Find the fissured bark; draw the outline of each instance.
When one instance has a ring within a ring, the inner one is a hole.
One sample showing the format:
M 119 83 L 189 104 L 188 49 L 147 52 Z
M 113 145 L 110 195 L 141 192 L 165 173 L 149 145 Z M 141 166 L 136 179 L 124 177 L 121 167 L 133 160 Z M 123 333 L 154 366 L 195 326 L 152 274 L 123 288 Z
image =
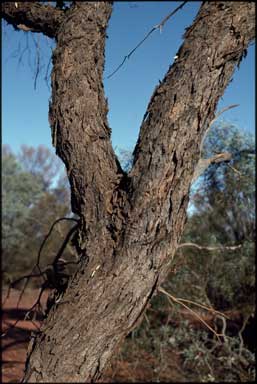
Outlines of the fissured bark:
M 49 114 L 52 131 L 53 144 L 66 166 L 71 188 L 72 209 L 80 218 L 80 227 L 75 239 L 81 262 L 77 272 L 70 280 L 68 288 L 60 302 L 53 307 L 35 341 L 31 342 L 24 382 L 90 382 L 99 381 L 104 368 L 125 336 L 137 325 L 150 299 L 167 274 L 185 223 L 190 184 L 198 160 L 201 140 L 213 117 L 217 104 L 254 35 L 255 21 L 255 4 L 251 2 L 204 2 L 191 27 L 186 30 L 183 44 L 163 80 L 155 89 L 143 120 L 134 154 L 133 169 L 127 174 L 122 171 L 111 145 L 107 114 L 107 106 L 102 83 L 106 29 L 112 9 L 111 2 L 77 2 L 67 11 L 52 9 L 46 34 L 56 37 L 57 45 L 53 54 L 52 95 Z M 28 3 L 18 3 L 19 14 L 13 2 L 2 5 L 2 16 L 9 22 L 17 26 L 21 17 L 22 23 L 37 29 L 35 11 L 31 12 Z M 46 14 L 45 5 L 37 4 L 37 16 L 41 21 L 37 31 L 45 32 L 39 10 Z

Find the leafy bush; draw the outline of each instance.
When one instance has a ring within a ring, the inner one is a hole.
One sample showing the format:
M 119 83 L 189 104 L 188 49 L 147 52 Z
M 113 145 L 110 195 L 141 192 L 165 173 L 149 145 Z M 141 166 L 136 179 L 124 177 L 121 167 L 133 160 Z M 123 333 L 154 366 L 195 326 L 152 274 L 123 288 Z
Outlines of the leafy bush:
M 36 148 L 23 146 L 19 154 L 15 155 L 8 146 L 4 146 L 2 154 L 2 165 L 3 187 L 2 191 L 3 211 L 2 220 L 3 224 L 2 231 L 3 239 L 2 244 L 3 264 L 3 279 L 4 283 L 17 278 L 22 275 L 30 273 L 32 266 L 36 263 L 38 251 L 41 244 L 51 225 L 56 219 L 70 214 L 69 202 L 70 198 L 67 186 L 67 178 L 64 174 L 60 160 L 46 148 L 42 146 Z M 55 230 L 46 245 L 41 260 L 41 266 L 43 267 L 52 261 L 54 256 L 59 248 L 71 224 L 61 223 Z M 70 250 L 66 250 L 66 256 L 70 256 Z M 40 282 L 35 280 L 36 284 L 40 284 Z
M 154 297 L 142 325 L 130 334 L 120 355 L 119 362 L 128 360 L 133 347 L 137 352 L 132 353 L 142 356 L 144 352 L 151 363 L 150 372 L 145 379 L 149 381 L 214 382 L 247 382 L 255 380 L 255 369 L 254 348 L 245 331 L 254 322 L 255 304 L 255 264 L 254 259 L 255 237 L 255 150 L 253 137 L 244 134 L 235 126 L 229 123 L 223 123 L 211 129 L 204 147 L 204 155 L 208 157 L 218 152 L 231 152 L 233 159 L 229 164 L 216 164 L 209 167 L 202 176 L 192 187 L 187 223 L 181 243 L 196 243 L 204 248 L 185 246 L 178 249 L 171 266 L 171 274 L 163 286 L 165 290 L 177 298 L 189 300 L 183 302 L 195 312 L 195 316 L 188 310 L 160 294 Z M 222 318 L 216 313 L 206 311 L 196 305 L 192 305 L 192 301 L 226 313 L 229 319 Z M 132 368 L 125 381 L 137 381 L 141 376 Z M 216 334 L 221 332 L 220 342 L 207 326 L 211 327 Z M 118 374 L 114 379 L 122 380 Z M 211 251 L 208 247 L 218 247 Z M 207 325 L 199 320 L 199 315 Z M 138 364 L 144 365 L 142 358 Z

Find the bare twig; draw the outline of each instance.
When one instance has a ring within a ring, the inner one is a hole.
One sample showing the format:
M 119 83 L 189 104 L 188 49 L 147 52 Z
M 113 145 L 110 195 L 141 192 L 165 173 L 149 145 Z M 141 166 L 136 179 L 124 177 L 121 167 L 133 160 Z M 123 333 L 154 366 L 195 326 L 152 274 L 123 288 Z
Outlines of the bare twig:
M 228 339 L 226 333 L 227 324 L 226 319 L 222 316 L 218 316 L 216 317 L 222 321 L 222 331 L 221 336 L 223 336 L 224 342 L 226 344 L 228 343 Z
M 44 79 L 47 86 L 50 91 L 49 82 L 49 69 L 52 61 L 52 57 L 49 57 L 49 60 L 47 66 L 45 75 Z
M 244 318 L 243 324 L 239 332 L 238 331 L 238 335 L 240 340 L 239 352 L 239 356 L 243 355 L 242 354 L 242 350 L 243 350 L 244 343 L 243 339 L 242 334 L 244 330 L 251 315 L 250 314 L 248 315 Z
M 225 107 L 216 114 L 214 118 L 211 122 L 210 125 L 212 125 L 220 116 L 220 115 L 229 110 L 238 106 L 240 105 L 238 104 L 233 104 L 231 105 L 230 105 L 226 107 Z
M 74 227 L 72 227 L 66 236 L 59 250 L 56 255 L 52 265 L 54 272 L 58 273 L 58 263 L 61 256 L 66 246 L 72 235 L 78 227 L 78 220 L 73 218 L 67 218 L 63 217 L 56 220 L 52 225 L 49 231 L 41 244 L 37 257 L 37 261 L 32 270 L 30 274 L 21 277 L 12 282 L 11 283 L 8 288 L 7 295 L 4 301 L 4 304 L 9 297 L 11 288 L 15 286 L 19 282 L 24 279 L 26 279 L 25 284 L 21 292 L 17 303 L 16 308 L 17 309 L 27 286 L 30 278 L 35 277 L 40 277 L 44 278 L 44 282 L 41 288 L 41 290 L 36 302 L 34 304 L 29 310 L 26 315 L 25 320 L 29 314 L 37 305 L 41 306 L 40 300 L 43 292 L 46 288 L 50 286 L 48 281 L 44 275 L 47 271 L 47 269 L 42 271 L 39 265 L 42 250 L 54 227 L 58 223 L 63 220 L 74 221 L 77 223 Z M 20 320 L 19 319 L 0 336 L 3 337 L 8 333 L 10 329 L 14 328 Z M 64 262 L 65 265 L 70 264 L 78 264 L 78 260 L 77 262 Z M 36 268 L 39 270 L 39 273 L 33 273 Z M 53 287 L 56 288 L 56 286 Z
M 40 301 L 43 291 L 48 287 L 45 285 L 44 284 L 41 288 L 39 295 L 36 301 L 32 306 L 27 312 L 25 315 L 24 320 L 28 320 L 27 319 L 32 310 L 38 305 L 42 308 Z M 6 329 L 1 335 L 1 337 L 5 337 L 10 331 L 11 329 L 15 328 L 17 324 L 21 321 L 21 319 L 17 319 L 13 324 Z M 35 321 L 29 320 L 32 321 L 35 326 L 39 329 L 37 325 L 33 322 Z
M 12 289 L 16 284 L 17 284 L 24 279 L 35 277 L 39 277 L 43 274 L 41 273 L 34 274 L 32 273 L 28 275 L 25 275 L 19 278 L 12 282 L 11 283 L 10 285 Z
M 147 317 L 146 313 L 144 313 L 144 316 L 149 327 L 150 327 L 150 322 L 148 316 Z
M 66 220 L 70 221 L 74 221 L 78 223 L 78 220 L 73 218 L 67 218 L 63 217 L 56 220 L 55 220 L 46 236 L 45 237 L 40 247 L 38 254 L 37 261 L 36 265 L 39 266 L 40 259 L 42 250 L 47 240 L 50 236 L 55 225 L 61 221 Z
M 28 40 L 28 36 L 26 33 L 25 37 L 26 35 L 26 43 L 25 47 L 22 51 L 19 58 L 18 63 L 18 65 L 20 65 L 22 61 L 23 57 L 23 56 L 27 50 L 28 52 L 29 50 Z
M 162 293 L 166 295 L 169 301 L 172 306 L 172 301 L 177 303 L 184 307 L 188 310 L 204 324 L 218 339 L 219 341 L 220 339 L 221 334 L 218 334 L 205 320 L 204 321 L 200 315 L 199 315 L 189 307 L 182 302 L 181 299 L 178 299 L 166 291 L 161 287 L 159 287 L 158 290 Z
M 39 42 L 35 40 L 34 35 L 32 35 L 32 38 L 36 48 L 36 66 L 34 82 L 34 90 L 36 90 L 37 79 L 39 74 L 40 68 L 40 55 Z M 39 40 L 39 36 L 38 34 L 38 38 Z
M 229 319 L 229 317 L 223 313 L 205 305 L 198 303 L 197 302 L 186 299 L 181 298 L 177 298 L 178 301 L 189 303 L 204 309 L 208 311 L 213 313 L 218 314 L 228 319 Z
M 74 251 L 74 247 L 71 246 L 70 243 L 67 243 L 67 247 L 70 253 L 78 260 L 78 256 L 75 250 Z M 58 225 L 57 228 L 58 233 L 60 234 L 61 238 L 65 238 L 64 237 L 63 231 L 60 225 Z
M 4 306 L 10 295 L 10 292 L 13 287 L 17 284 L 24 279 L 26 279 L 26 282 L 19 296 L 18 302 L 16 308 L 17 310 L 23 294 L 27 286 L 27 284 L 30 278 L 37 277 L 43 277 L 43 276 L 42 272 L 38 274 L 35 274 L 33 273 L 36 266 L 34 266 L 30 274 L 28 275 L 23 276 L 15 280 L 8 285 L 7 295 L 6 296 L 2 304 Z
M 228 163 L 231 159 L 232 156 L 231 153 L 227 152 L 222 152 L 224 153 L 219 153 L 214 155 L 209 158 L 205 159 L 206 158 L 200 158 L 195 168 L 191 183 L 192 183 L 199 178 L 198 177 L 202 175 L 207 168 L 212 164 L 217 164 L 223 162 Z
M 45 285 L 44 283 L 40 290 L 40 292 L 36 301 L 32 306 L 27 312 L 25 316 L 24 320 L 27 320 L 31 312 L 34 308 L 38 306 L 42 313 L 42 307 L 40 301 L 42 295 L 44 291 L 47 287 L 46 283 Z
M 11 283 L 9 283 L 6 296 L 2 303 L 2 308 L 4 306 L 10 295 L 11 287 Z
M 78 224 L 79 226 L 78 222 L 74 227 L 72 227 L 66 236 L 58 252 L 57 253 L 53 262 L 53 266 L 55 266 L 63 253 L 65 248 L 74 232 L 78 229 Z
M 209 126 L 205 132 L 202 139 L 200 147 L 200 159 L 201 157 L 204 143 L 207 133 L 208 135 L 209 130 L 213 124 L 220 116 L 220 115 L 229 110 L 238 106 L 240 105 L 238 104 L 232 104 L 234 105 L 230 105 L 224 108 L 215 115 L 215 116 L 210 123 Z
M 226 165 L 230 168 L 237 174 L 241 177 L 242 175 L 240 171 L 239 171 L 231 165 L 229 164 Z
M 170 13 L 157 25 L 152 28 L 141 41 L 137 44 L 135 48 L 134 48 L 126 55 L 121 63 L 111 74 L 107 76 L 107 79 L 111 78 L 124 64 L 126 60 L 130 58 L 132 55 L 144 42 L 155 30 L 160 29 L 161 32 L 161 30 L 166 22 L 167 22 L 169 18 L 173 16 L 177 11 L 183 8 L 183 6 L 189 1 L 184 1 L 183 3 Z
M 186 243 L 182 243 L 177 246 L 177 249 L 184 247 L 194 247 L 200 250 L 206 250 L 210 251 L 221 250 L 219 251 L 226 250 L 233 250 L 231 251 L 238 249 L 242 247 L 242 244 L 241 244 L 234 246 L 224 246 L 214 247 L 202 246 L 195 243 L 188 242 Z

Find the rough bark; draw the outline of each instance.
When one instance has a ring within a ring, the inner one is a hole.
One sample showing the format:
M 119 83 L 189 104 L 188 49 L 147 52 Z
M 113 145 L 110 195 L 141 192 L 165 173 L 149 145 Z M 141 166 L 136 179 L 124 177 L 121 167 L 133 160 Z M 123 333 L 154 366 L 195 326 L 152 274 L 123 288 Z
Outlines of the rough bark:
M 11 24 L 17 29 L 21 29 L 34 32 L 41 32 L 50 38 L 55 37 L 56 33 L 60 26 L 63 21 L 66 20 L 65 13 L 64 11 L 54 8 L 52 6 L 43 4 L 27 2 L 5 2 L 1 4 L 1 15 L 7 22 Z
M 111 13 L 111 4 L 106 2 L 78 3 L 65 13 L 66 20 L 55 33 L 57 44 L 53 57 L 52 88 L 52 99 L 49 113 L 53 140 L 57 153 L 65 163 L 71 187 L 72 209 L 80 218 L 80 227 L 75 242 L 81 258 L 81 263 L 77 272 L 71 279 L 62 301 L 52 308 L 35 342 L 31 343 L 24 381 L 29 382 L 91 382 L 100 380 L 103 370 L 123 338 L 137 325 L 150 299 L 167 274 L 185 223 L 189 190 L 195 167 L 199 159 L 199 150 L 202 137 L 213 117 L 217 104 L 254 35 L 255 5 L 249 2 L 205 2 L 191 27 L 186 30 L 184 42 L 178 53 L 178 58 L 169 69 L 161 84 L 154 91 L 141 126 L 139 138 L 134 153 L 134 165 L 128 176 L 121 169 L 113 151 L 110 140 L 110 130 L 107 120 L 107 105 L 104 95 L 102 80 L 106 26 Z M 7 21 L 12 22 L 12 16 L 3 14 Z

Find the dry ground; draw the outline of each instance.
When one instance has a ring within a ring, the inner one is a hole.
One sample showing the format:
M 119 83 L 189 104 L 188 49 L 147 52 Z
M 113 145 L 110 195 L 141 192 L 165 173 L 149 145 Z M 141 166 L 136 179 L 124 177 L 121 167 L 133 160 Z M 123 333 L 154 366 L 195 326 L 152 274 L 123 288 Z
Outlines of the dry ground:
M 17 310 L 17 302 L 19 298 L 20 291 L 12 290 L 8 299 L 5 302 L 6 292 L 3 292 L 2 320 L 2 331 L 6 331 L 17 319 L 21 319 L 2 339 L 2 383 L 19 383 L 23 375 L 27 349 L 31 332 L 40 326 L 40 321 L 33 322 L 24 320 L 24 317 L 29 308 L 31 308 L 37 298 L 39 290 L 26 290 Z M 118 353 L 107 370 L 103 378 L 103 382 L 149 382 L 156 381 L 157 378 L 162 381 L 171 382 L 185 381 L 182 372 L 178 369 L 179 365 L 179 356 L 173 351 L 164 351 L 165 355 L 165 364 L 161 364 L 152 354 L 136 347 L 133 340 L 127 339 L 123 353 Z M 42 302 L 45 303 L 47 298 L 47 292 L 42 296 Z
M 20 291 L 12 290 L 7 300 L 5 300 L 6 296 L 6 291 L 3 292 L 2 313 L 2 332 L 8 331 L 6 335 L 1 339 L 2 347 L 2 382 L 5 383 L 11 382 L 12 383 L 19 382 L 23 375 L 24 366 L 26 358 L 26 353 L 31 331 L 36 330 L 40 325 L 40 321 L 35 321 L 34 324 L 30 321 L 25 321 L 24 318 L 28 309 L 32 307 L 37 297 L 39 290 L 29 290 L 25 292 L 17 309 L 17 303 L 19 299 Z M 42 302 L 46 302 L 47 293 L 45 293 L 42 298 Z M 13 328 L 12 325 L 19 319 L 20 321 Z

